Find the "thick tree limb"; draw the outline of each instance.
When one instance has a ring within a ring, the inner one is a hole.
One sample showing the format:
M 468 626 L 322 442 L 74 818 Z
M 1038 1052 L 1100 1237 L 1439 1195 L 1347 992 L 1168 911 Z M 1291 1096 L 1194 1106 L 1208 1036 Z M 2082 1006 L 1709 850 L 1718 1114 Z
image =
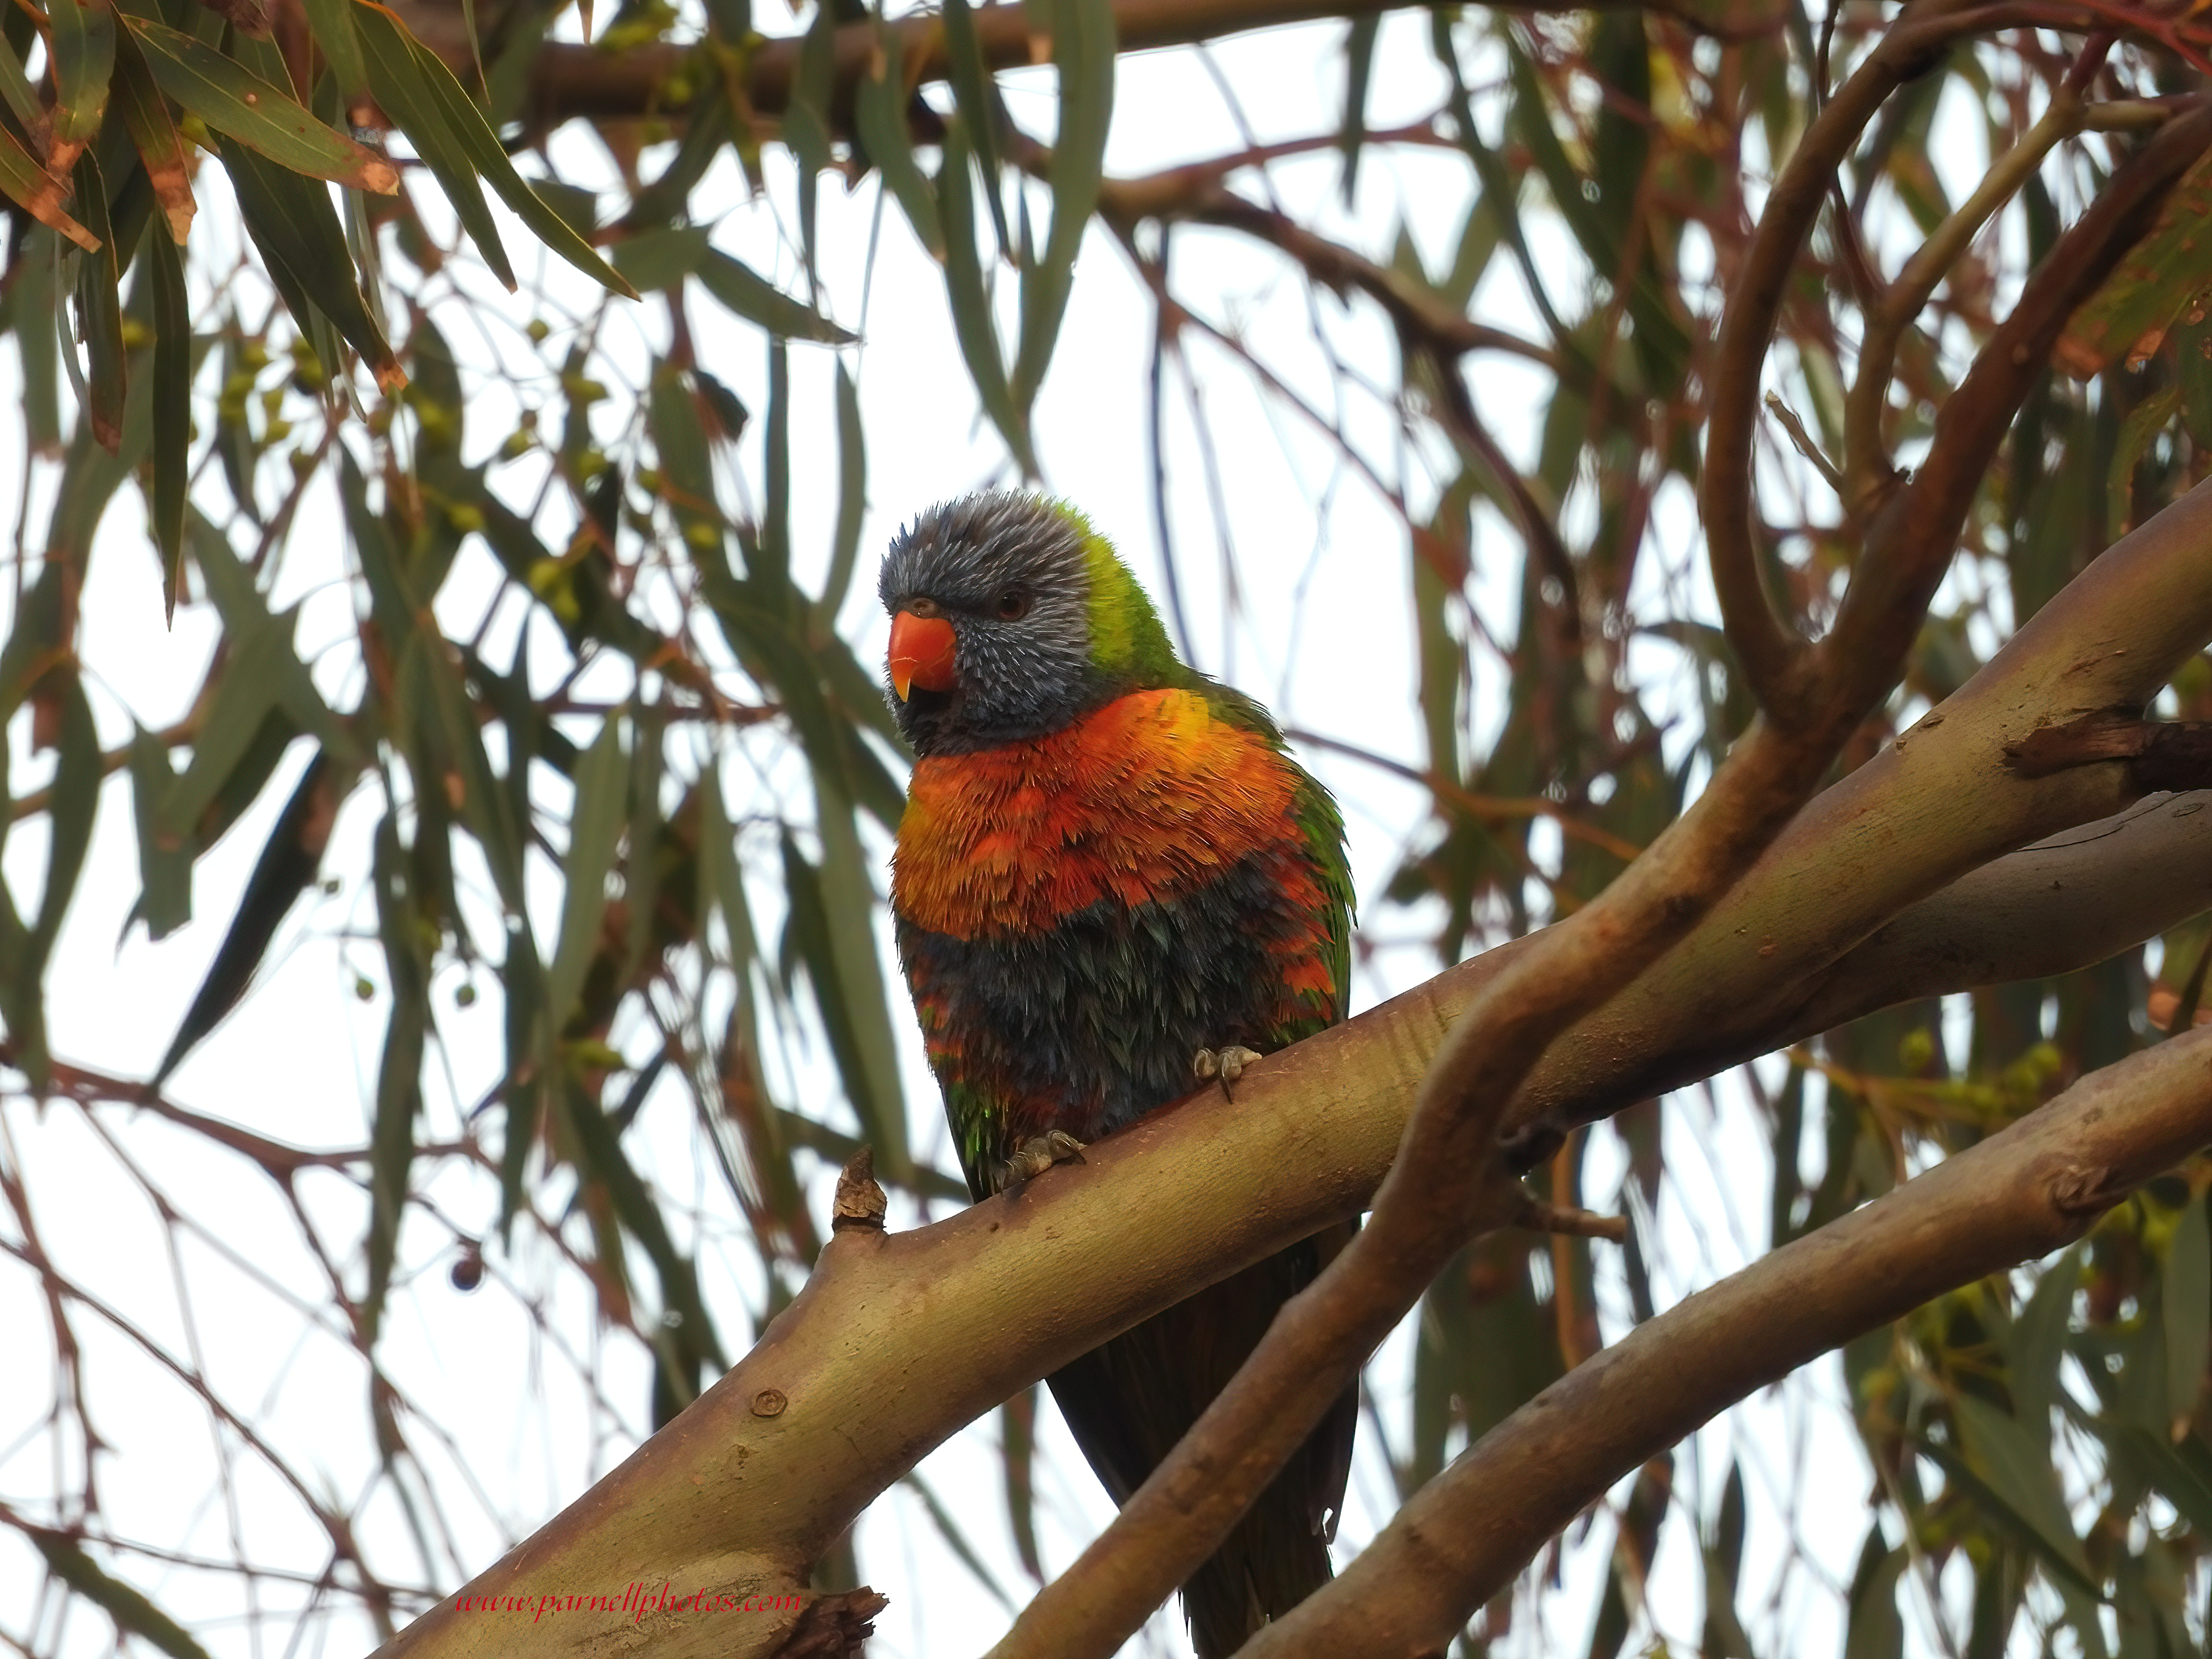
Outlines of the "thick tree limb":
M 2212 836 L 2202 816 L 2212 804 L 2212 791 L 2155 797 L 2110 818 L 2070 829 L 1976 871 L 1902 913 L 1835 963 L 1791 1018 L 1808 1032 L 1827 1030 L 1881 1008 L 1971 987 L 2051 976 L 2101 961 L 2212 905 Z
M 1565 1131 L 1625 1103 L 1694 1080 L 1771 1047 L 1762 1034 L 1784 1029 L 1819 1030 L 1881 1003 L 1854 1001 L 1826 989 L 1851 952 L 1903 911 L 2008 852 L 2124 810 L 2139 793 L 2124 761 L 2079 767 L 2027 780 L 2002 761 L 2003 751 L 2036 730 L 2103 709 L 2146 706 L 2182 661 L 2212 635 L 2212 483 L 2208 482 L 2106 551 L 2011 639 L 1969 683 L 1876 757 L 1814 799 L 1691 939 L 1546 1054 L 1507 1120 L 1525 1141 L 1523 1162 L 1547 1157 Z M 1861 976 L 1853 998 L 1880 994 Z M 1930 993 L 1925 983 L 1883 1001 Z
M 1703 919 L 1797 813 L 1850 733 L 1895 680 L 1987 468 L 2040 362 L 2069 316 L 2150 227 L 2166 193 L 2212 138 L 2212 109 L 2175 118 L 2123 167 L 2033 271 L 2017 304 L 1937 416 L 1934 442 L 1919 475 L 1881 504 L 1828 637 L 1815 647 L 1782 640 L 1746 542 L 1738 549 L 1751 593 L 1722 592 L 1726 623 L 1765 709 L 1693 802 L 1608 889 L 1575 915 L 1534 937 L 1474 994 L 1425 1076 L 1411 1121 L 1365 1227 L 1276 1318 L 1239 1371 L 1072 1566 L 1040 1592 L 993 1651 L 993 1659 L 1107 1659 L 1222 1540 L 1458 1246 L 1509 1219 L 1515 1192 L 1494 1138 L 1502 1114 L 1557 1036 L 1632 983 Z M 1923 3 L 1891 33 L 1815 124 L 1849 111 L 1827 143 L 1846 146 L 1880 102 L 1931 50 L 1995 15 Z M 1708 455 L 1741 453 L 1741 489 L 1720 495 L 1739 514 L 1748 512 L 1748 446 L 1724 434 L 1723 410 L 1752 406 L 1779 295 L 1756 288 L 1747 313 L 1743 274 L 1732 285 L 1723 348 L 1750 352 L 1742 385 L 1721 377 Z M 1835 169 L 1809 134 L 1777 185 L 1746 270 L 1789 270 Z M 1723 586 L 1723 548 L 1715 546 L 1715 584 Z
M 467 1587 L 466 1595 L 611 1592 L 647 1576 L 730 1594 L 798 1589 L 817 1554 L 897 1476 L 957 1428 L 1077 1354 L 1194 1290 L 1364 1206 L 1396 1152 L 1413 1090 L 1455 1013 L 1531 939 L 1492 951 L 1248 1072 L 1232 1106 L 1203 1095 L 1089 1150 L 1087 1160 L 925 1230 L 885 1237 L 860 1227 L 836 1234 L 805 1291 L 731 1373 L 592 1491 Z M 2091 709 L 2144 702 L 2212 632 L 2212 485 L 2203 486 L 2110 550 L 2033 619 L 1974 679 L 1886 753 L 1818 798 L 1702 925 L 1615 1002 L 1552 1048 L 1511 1109 L 1526 1157 L 1562 1127 L 1826 1028 L 1846 986 L 1875 1006 L 1885 922 L 1899 939 L 1941 929 L 1945 894 L 1917 925 L 1908 906 L 2008 849 L 2128 805 L 2129 780 L 2118 763 L 2022 780 L 2001 763 L 2005 742 Z M 552 1656 L 599 1654 L 619 1629 L 637 1629 L 668 1659 L 773 1653 L 789 1616 L 564 1615 L 532 1629 L 532 1648 Z M 405 1631 L 384 1653 L 447 1659 L 507 1651 L 518 1634 L 501 1616 L 459 1613 L 449 1601 Z M 2041 850 L 1985 872 L 2031 934 Z M 2143 886 L 2133 890 L 2144 934 L 2202 908 L 2203 880 L 2174 878 L 2164 912 Z M 2212 814 L 2174 811 L 2166 827 L 2199 872 L 2212 860 Z M 2038 975 L 2108 955 L 2110 936 L 2086 929 L 2077 957 L 2036 959 Z M 1970 988 L 1924 963 L 1899 996 Z M 756 1417 L 751 1402 L 770 1388 L 789 1402 L 774 1419 Z
M 672 44 L 610 52 L 592 46 L 551 42 L 542 48 L 533 70 L 534 106 L 544 120 L 619 118 L 667 111 L 663 89 L 695 48 Z M 1121 52 L 1188 45 L 1252 30 L 1332 18 L 1350 19 L 1408 8 L 1408 0 L 1115 0 L 1116 37 Z M 973 19 L 981 56 L 991 70 L 1026 67 L 1050 61 L 1050 36 L 1031 32 L 1029 9 L 1014 3 L 976 7 Z M 779 114 L 788 102 L 803 41 L 788 35 L 762 43 L 745 63 L 744 81 L 750 108 L 763 115 Z M 946 80 L 951 68 L 940 15 L 933 11 L 903 17 L 890 26 L 900 34 L 902 61 L 909 76 L 925 83 Z M 833 106 L 847 107 L 854 83 L 871 68 L 878 46 L 874 24 L 850 24 L 836 33 Z M 1731 35 L 1766 32 L 1773 24 L 1747 31 L 1730 21 L 1706 18 L 1704 8 L 1683 4 L 1651 8 L 1696 28 Z M 1522 9 L 1557 12 L 1612 9 L 1561 0 L 1546 0 Z
M 2159 1044 L 2089 1077 L 2014 1125 L 1648 1322 L 1521 1407 L 1412 1499 L 1345 1573 L 1247 1644 L 1249 1659 L 1410 1659 L 1443 1652 L 1482 1603 L 1510 1584 L 1544 1542 L 1616 1481 L 1762 1385 L 1947 1291 L 2063 1247 L 2136 1188 L 2212 1142 L 2212 1029 Z

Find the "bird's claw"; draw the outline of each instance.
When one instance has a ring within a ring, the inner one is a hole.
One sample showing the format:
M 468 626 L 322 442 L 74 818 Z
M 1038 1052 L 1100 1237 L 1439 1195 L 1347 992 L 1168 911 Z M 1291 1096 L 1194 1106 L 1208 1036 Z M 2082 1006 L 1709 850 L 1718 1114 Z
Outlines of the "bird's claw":
M 1084 1143 L 1065 1131 L 1053 1130 L 1027 1139 L 1007 1160 L 997 1167 L 994 1190 L 1000 1191 L 1026 1182 L 1059 1163 L 1083 1163 Z
M 1258 1052 L 1238 1046 L 1230 1045 L 1218 1049 L 1200 1048 L 1194 1056 L 1192 1065 L 1193 1074 L 1202 1080 L 1218 1079 L 1225 1097 L 1233 1102 L 1231 1085 L 1240 1079 L 1244 1069 L 1262 1057 Z

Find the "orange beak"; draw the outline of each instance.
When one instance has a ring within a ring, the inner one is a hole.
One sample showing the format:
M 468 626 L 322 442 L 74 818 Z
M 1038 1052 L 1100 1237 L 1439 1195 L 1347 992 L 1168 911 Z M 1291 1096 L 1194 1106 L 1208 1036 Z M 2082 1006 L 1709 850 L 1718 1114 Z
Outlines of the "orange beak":
M 924 618 L 902 610 L 892 621 L 887 665 L 893 689 L 902 702 L 907 701 L 915 684 L 929 691 L 945 691 L 952 689 L 956 679 L 955 659 L 956 636 L 951 623 L 941 617 Z

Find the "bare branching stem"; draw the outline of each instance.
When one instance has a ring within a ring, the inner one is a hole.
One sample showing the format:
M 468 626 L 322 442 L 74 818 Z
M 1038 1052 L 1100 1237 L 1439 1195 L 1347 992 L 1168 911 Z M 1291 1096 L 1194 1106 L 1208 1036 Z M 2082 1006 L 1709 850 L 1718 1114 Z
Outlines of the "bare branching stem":
M 1778 394 L 1770 392 L 1763 398 L 1765 406 L 1781 425 L 1799 453 L 1832 487 L 1840 490 L 1843 475 L 1820 449 L 1796 412 Z
M 2018 143 L 1996 160 L 1970 197 L 1942 222 L 1868 313 L 1856 374 L 1845 410 L 1845 462 L 1850 493 L 1846 503 L 1856 513 L 1871 511 L 1893 477 L 1881 428 L 1899 343 L 1937 288 L 1984 227 L 2033 176 L 2051 149 L 2081 131 L 2086 110 L 2082 100 L 2063 85 L 2054 90 L 2049 106 Z
M 1771 716 L 1794 728 L 1805 721 L 1815 696 L 1809 646 L 1777 612 L 1762 579 L 1752 518 L 1753 464 L 1761 382 L 1768 348 L 1800 252 L 1832 188 L 1840 165 L 1889 94 L 1912 74 L 1925 55 L 1972 27 L 1972 14 L 1950 15 L 1924 1 L 1909 10 L 1829 99 L 1796 146 L 1776 181 L 1727 298 L 1720 329 L 1701 490 L 1701 507 L 1712 577 L 1727 632 L 1749 684 Z

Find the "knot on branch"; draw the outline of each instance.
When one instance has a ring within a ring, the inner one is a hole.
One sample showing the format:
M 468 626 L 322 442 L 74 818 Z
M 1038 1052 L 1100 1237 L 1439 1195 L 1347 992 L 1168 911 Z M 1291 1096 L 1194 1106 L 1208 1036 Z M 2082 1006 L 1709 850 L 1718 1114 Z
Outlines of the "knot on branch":
M 2212 787 L 2212 722 L 2144 722 L 2133 709 L 2097 712 L 2061 725 L 2042 726 L 2003 750 L 2006 765 L 2022 779 L 2039 778 L 2075 767 L 2115 761 L 2127 762 L 2134 784 L 2143 793 L 2194 790 Z
M 1577 1207 L 1553 1205 L 1523 1188 L 1525 1204 L 1515 1224 L 1526 1230 L 1569 1236 L 1605 1239 L 1617 1244 L 1625 1244 L 1628 1236 L 1628 1220 L 1625 1215 L 1606 1216 Z
M 2103 1166 L 2075 1166 L 2061 1170 L 2051 1182 L 2048 1196 L 2053 1206 L 2069 1224 L 2074 1237 L 2077 1237 L 2115 1206 L 2135 1184 L 2122 1179 L 2117 1171 Z
M 774 1656 L 774 1659 L 861 1659 L 864 1641 L 873 1633 L 872 1620 L 888 1606 L 889 1598 L 865 1586 L 849 1591 L 821 1596 L 808 1604 Z
M 879 1232 L 884 1230 L 887 1203 L 884 1191 L 873 1176 L 872 1146 L 863 1145 L 841 1172 L 836 1186 L 832 1216 L 833 1233 L 854 1229 Z

